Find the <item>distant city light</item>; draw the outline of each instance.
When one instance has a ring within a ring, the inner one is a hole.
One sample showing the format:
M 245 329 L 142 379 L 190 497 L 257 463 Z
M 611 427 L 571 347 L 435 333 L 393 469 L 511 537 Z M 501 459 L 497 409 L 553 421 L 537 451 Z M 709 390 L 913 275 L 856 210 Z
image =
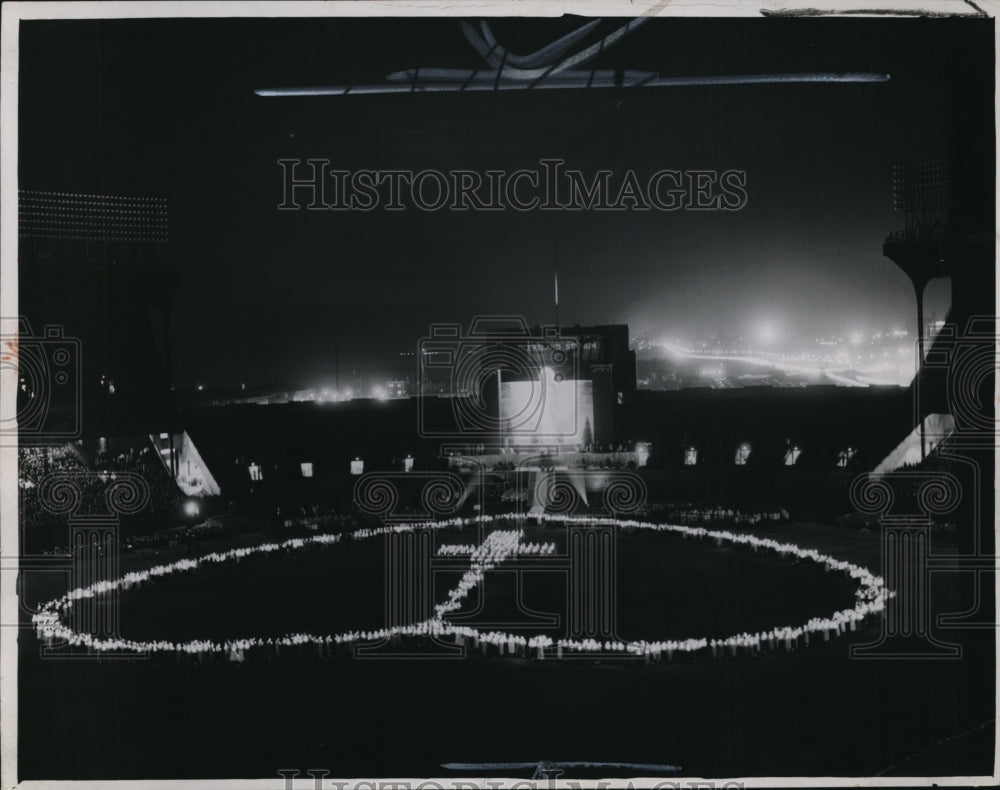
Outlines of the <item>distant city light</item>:
M 765 344 L 771 344 L 777 341 L 778 337 L 778 331 L 774 324 L 770 322 L 766 322 L 757 327 L 756 336 L 759 341 Z
M 769 345 L 763 341 L 770 333 L 754 333 L 747 343 L 720 335 L 686 340 L 662 340 L 656 345 L 685 360 L 706 360 L 703 366 L 683 369 L 674 375 L 690 386 L 699 386 L 698 377 L 711 386 L 739 385 L 741 380 L 804 377 L 809 383 L 824 377 L 834 384 L 851 386 L 896 385 L 905 386 L 914 375 L 913 349 L 906 339 L 905 331 L 897 329 L 865 332 L 858 329 L 837 334 L 793 335 L 783 330 L 775 333 L 776 343 Z M 655 388 L 656 375 L 642 378 L 642 386 Z M 758 374 L 740 369 L 743 365 L 769 369 Z M 775 322 L 763 322 L 760 329 L 774 328 Z

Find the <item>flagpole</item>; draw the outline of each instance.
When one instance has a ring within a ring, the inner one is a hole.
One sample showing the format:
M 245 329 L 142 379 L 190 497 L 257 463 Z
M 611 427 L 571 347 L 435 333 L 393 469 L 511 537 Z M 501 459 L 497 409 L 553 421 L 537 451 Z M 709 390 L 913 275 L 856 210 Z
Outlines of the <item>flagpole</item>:
M 555 316 L 555 320 L 557 331 L 559 331 L 559 308 L 558 285 L 557 256 L 557 246 L 556 237 L 553 235 L 553 260 L 554 282 L 554 294 Z

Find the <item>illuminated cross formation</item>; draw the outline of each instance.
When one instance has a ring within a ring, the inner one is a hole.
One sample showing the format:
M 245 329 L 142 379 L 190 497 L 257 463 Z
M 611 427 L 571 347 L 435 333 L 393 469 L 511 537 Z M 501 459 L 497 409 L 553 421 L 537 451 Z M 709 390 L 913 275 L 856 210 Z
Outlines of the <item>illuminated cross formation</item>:
M 521 598 L 524 572 L 553 571 L 564 575 L 567 593 L 566 638 L 577 640 L 588 639 L 621 641 L 617 633 L 617 572 L 616 527 L 611 523 L 581 522 L 568 525 L 566 553 L 557 553 L 555 543 L 525 543 L 522 529 L 489 531 L 483 523 L 478 526 L 479 542 L 474 544 L 443 544 L 434 553 L 432 528 L 388 532 L 386 547 L 386 628 L 397 628 L 414 625 L 432 628 L 470 626 L 479 631 L 489 628 L 530 628 L 558 626 L 561 616 L 526 608 Z M 481 615 L 484 606 L 486 573 L 514 573 L 516 580 L 516 613 L 511 621 L 485 622 Z M 387 638 L 376 643 L 357 647 L 355 656 L 369 658 L 396 656 L 428 657 L 427 649 L 410 653 L 392 646 Z M 464 572 L 458 586 L 446 592 L 443 602 L 435 603 L 434 576 L 440 571 Z M 437 658 L 461 658 L 464 651 L 438 637 L 432 637 Z M 477 588 L 478 603 L 469 608 L 464 605 L 467 595 Z M 600 651 L 590 651 L 587 656 L 592 659 Z
M 433 568 L 451 570 L 468 566 L 471 580 L 488 570 L 513 571 L 517 576 L 518 622 L 484 623 L 478 616 L 482 603 L 467 614 L 452 612 L 446 603 L 437 616 L 450 623 L 475 622 L 476 628 L 549 625 L 555 625 L 551 615 L 524 608 L 521 598 L 522 572 L 555 571 L 565 576 L 567 593 L 566 636 L 571 639 L 617 640 L 617 571 L 616 530 L 613 525 L 595 522 L 569 525 L 566 535 L 567 553 L 555 553 L 555 544 L 527 544 L 523 542 L 523 532 L 501 530 L 482 535 L 479 545 L 472 547 L 471 559 L 438 555 L 429 563 Z M 501 552 L 490 551 L 491 543 L 498 537 L 516 536 L 517 540 Z M 481 579 L 474 583 L 481 598 L 485 595 Z M 456 597 L 456 589 L 446 595 L 449 600 Z

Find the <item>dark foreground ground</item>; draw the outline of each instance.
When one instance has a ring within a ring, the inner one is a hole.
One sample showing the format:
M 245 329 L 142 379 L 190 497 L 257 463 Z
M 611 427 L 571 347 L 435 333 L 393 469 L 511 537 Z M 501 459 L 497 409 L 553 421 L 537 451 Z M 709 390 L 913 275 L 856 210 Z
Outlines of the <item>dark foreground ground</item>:
M 464 660 L 384 660 L 290 658 L 240 663 L 179 664 L 171 660 L 102 661 L 40 657 L 39 644 L 27 627 L 20 632 L 19 779 L 278 778 L 281 769 L 328 769 L 331 776 L 450 776 L 444 762 L 606 761 L 681 765 L 685 776 L 821 775 L 834 776 L 987 774 L 992 772 L 994 731 L 994 631 L 939 629 L 939 638 L 962 645 L 962 657 L 954 660 L 850 660 L 849 644 L 878 638 L 878 621 L 861 631 L 802 650 L 695 663 L 543 661 L 470 655 Z M 383 544 L 378 539 L 313 553 L 278 557 L 184 577 L 125 594 L 121 599 L 123 636 L 176 639 L 279 634 L 300 629 L 320 633 L 381 626 L 383 614 Z M 713 636 L 805 621 L 852 605 L 852 584 L 809 563 L 791 564 L 766 555 L 667 537 L 624 535 L 619 541 L 619 631 L 624 638 Z M 878 536 L 813 525 L 784 525 L 755 530 L 879 570 Z M 525 604 L 535 610 L 560 613 L 565 584 L 539 571 L 524 583 Z M 501 574 L 489 582 L 482 619 L 509 617 L 514 576 Z M 935 573 L 932 594 L 936 613 L 962 609 L 960 576 Z M 44 600 L 59 594 L 57 583 L 37 576 L 26 578 L 25 601 Z M 123 557 L 122 570 L 170 561 L 183 553 Z M 439 598 L 458 576 L 444 571 L 438 580 Z M 529 533 L 530 540 L 562 540 L 558 531 Z M 445 542 L 473 540 L 467 532 Z M 589 777 L 622 773 L 605 769 Z

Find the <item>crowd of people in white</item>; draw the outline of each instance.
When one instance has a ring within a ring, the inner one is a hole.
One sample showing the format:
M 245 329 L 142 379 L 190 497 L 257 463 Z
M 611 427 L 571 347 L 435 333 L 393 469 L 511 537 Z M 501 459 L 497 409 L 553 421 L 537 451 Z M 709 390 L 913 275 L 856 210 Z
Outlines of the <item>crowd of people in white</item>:
M 74 606 L 82 600 L 131 589 L 174 574 L 190 572 L 215 564 L 238 563 L 255 554 L 286 552 L 340 543 L 342 534 L 326 534 L 231 549 L 127 573 L 116 580 L 102 580 L 41 605 L 32 620 L 37 634 L 47 645 L 66 644 L 101 654 L 128 652 L 176 656 L 181 661 L 244 660 L 248 653 L 269 657 L 291 654 L 328 656 L 355 644 L 418 638 L 452 638 L 456 644 L 469 645 L 485 654 L 524 656 L 540 660 L 578 655 L 636 657 L 655 662 L 680 656 L 697 657 L 752 656 L 764 650 L 791 650 L 810 643 L 810 637 L 821 636 L 824 642 L 855 628 L 861 620 L 883 611 L 894 593 L 886 588 L 882 579 L 864 568 L 800 546 L 750 534 L 630 520 L 542 516 L 544 520 L 556 523 L 612 524 L 620 529 L 678 533 L 685 537 L 744 545 L 792 559 L 810 561 L 827 570 L 846 574 L 858 583 L 855 606 L 796 626 L 781 626 L 759 633 L 742 633 L 719 639 L 695 638 L 659 641 L 554 640 L 544 635 L 529 637 L 496 631 L 485 632 L 447 622 L 449 617 L 493 567 L 520 553 L 551 555 L 557 550 L 554 543 L 523 543 L 522 517 L 482 516 L 470 519 L 454 518 L 442 521 L 363 528 L 347 534 L 348 539 L 361 540 L 383 534 L 423 528 L 440 529 L 498 524 L 478 546 L 445 544 L 438 553 L 443 556 L 469 556 L 469 568 L 429 619 L 408 625 L 324 635 L 298 633 L 275 637 L 249 637 L 223 641 L 197 640 L 185 642 L 147 641 L 101 637 L 73 630 L 66 622 Z M 502 528 L 516 523 L 516 529 Z
M 719 507 L 706 507 L 693 504 L 646 504 L 642 510 L 643 516 L 661 518 L 686 525 L 703 523 L 716 524 L 751 525 L 787 522 L 790 518 L 789 512 L 784 508 L 762 511 L 744 511 L 739 509 Z
M 556 550 L 556 544 L 551 542 L 547 543 L 533 543 L 520 543 L 513 549 L 513 553 L 521 555 L 536 555 L 545 556 L 554 554 Z M 438 548 L 438 556 L 459 556 L 474 555 L 480 547 L 474 544 L 443 544 Z

